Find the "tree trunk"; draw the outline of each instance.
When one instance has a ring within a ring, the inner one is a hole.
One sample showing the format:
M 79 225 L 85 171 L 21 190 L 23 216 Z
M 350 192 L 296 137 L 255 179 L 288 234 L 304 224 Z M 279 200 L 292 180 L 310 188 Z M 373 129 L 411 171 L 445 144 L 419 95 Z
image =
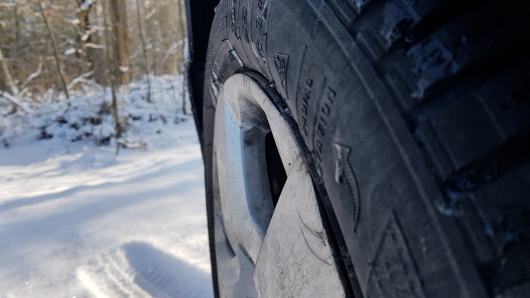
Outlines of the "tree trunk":
M 2 69 L 3 76 L 7 85 L 10 89 L 11 94 L 14 96 L 18 96 L 19 92 L 18 88 L 15 82 L 11 73 L 11 71 L 7 61 L 4 58 L 3 53 L 1 47 L 0 49 L 0 65 Z
M 139 35 L 141 43 L 144 63 L 144 70 L 145 74 L 144 74 L 146 78 L 147 88 L 146 100 L 151 103 L 151 86 L 149 66 L 147 53 L 147 49 L 143 30 L 143 19 L 142 17 L 140 0 L 136 0 L 137 19 Z
M 77 14 L 77 19 L 79 20 L 79 24 L 77 26 L 77 35 L 76 39 L 77 45 L 76 54 L 77 58 L 81 61 L 86 61 L 88 67 L 88 71 L 94 72 L 94 67 L 95 63 L 93 60 L 93 51 L 88 50 L 87 44 L 92 43 L 92 34 L 90 24 L 90 15 L 94 2 L 83 0 L 77 0 L 78 7 Z M 82 75 L 85 72 L 81 63 L 80 63 L 79 67 L 79 71 L 78 75 Z
M 118 62 L 119 67 L 118 67 L 120 75 L 119 80 L 120 84 L 124 85 L 128 85 L 130 78 L 130 73 L 129 69 L 130 63 L 128 41 L 126 0 L 110 0 L 110 10 L 112 18 L 113 29 L 115 42 L 114 44 L 115 58 Z
M 156 17 L 151 16 L 152 19 L 147 23 L 151 25 L 149 31 L 151 35 L 151 39 L 150 43 L 151 47 L 152 66 L 151 68 L 154 75 L 157 76 L 161 73 L 159 68 L 160 52 L 160 44 L 159 40 L 160 28 L 160 20 L 156 20 Z M 155 12 L 155 15 L 159 15 L 158 10 L 159 12 L 159 1 L 155 1 L 151 3 L 155 6 L 152 8 Z
M 186 24 L 185 19 L 184 0 L 177 0 L 178 12 L 178 17 L 177 15 L 178 23 L 178 35 L 177 42 L 179 43 L 178 50 L 178 60 L 180 65 L 181 73 L 185 73 L 185 55 L 186 45 L 185 41 L 186 37 Z
M 179 63 L 178 46 L 174 46 L 178 43 L 177 30 L 177 25 L 175 22 L 178 17 L 177 13 L 178 5 L 167 0 L 158 0 L 158 19 L 160 26 L 160 37 L 161 35 L 160 46 L 163 54 L 158 58 L 162 60 L 161 71 L 164 74 L 173 74 L 178 71 L 180 67 Z
M 18 2 L 15 2 L 14 13 L 15 34 L 14 50 L 14 54 L 13 57 L 15 61 L 18 61 L 18 58 L 20 46 L 20 32 L 21 34 L 20 25 L 19 4 Z M 14 73 L 16 77 L 19 77 L 20 72 L 18 68 L 14 68 Z
M 65 94 L 68 99 L 70 98 L 65 79 L 61 69 L 61 65 L 56 40 L 50 25 L 43 8 L 42 1 L 38 0 L 37 2 L 40 13 L 45 25 L 52 47 L 55 61 L 56 73 L 61 83 L 63 90 Z
M 111 91 L 112 99 L 111 107 L 111 111 L 115 124 L 115 130 L 116 138 L 120 138 L 123 132 L 123 128 L 120 119 L 118 109 L 117 94 L 118 76 L 119 72 L 116 70 L 119 68 L 117 59 L 112 59 L 110 47 L 111 43 L 112 44 L 109 31 L 108 29 L 109 25 L 107 10 L 103 9 L 105 29 L 105 36 L 106 46 L 105 55 L 108 72 L 107 76 L 110 82 Z M 111 4 L 114 0 L 110 0 Z
M 185 41 L 187 34 L 185 18 L 185 0 L 178 0 L 179 15 L 178 13 L 179 32 L 178 39 L 180 43 L 179 50 L 181 57 L 181 63 L 182 83 L 182 112 L 184 115 L 188 115 L 187 100 L 186 93 L 188 83 L 187 76 L 188 67 L 186 59 L 187 44 Z

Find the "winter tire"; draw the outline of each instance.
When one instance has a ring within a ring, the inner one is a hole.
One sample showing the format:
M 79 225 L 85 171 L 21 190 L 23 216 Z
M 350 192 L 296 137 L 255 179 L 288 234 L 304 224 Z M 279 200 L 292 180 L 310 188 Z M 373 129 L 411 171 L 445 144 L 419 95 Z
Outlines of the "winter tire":
M 201 135 L 206 171 L 207 206 L 215 296 L 308 297 L 528 297 L 530 290 L 530 99 L 528 60 L 530 10 L 523 1 L 492 2 L 488 1 L 326 0 L 221 0 L 216 9 L 210 36 L 204 74 Z

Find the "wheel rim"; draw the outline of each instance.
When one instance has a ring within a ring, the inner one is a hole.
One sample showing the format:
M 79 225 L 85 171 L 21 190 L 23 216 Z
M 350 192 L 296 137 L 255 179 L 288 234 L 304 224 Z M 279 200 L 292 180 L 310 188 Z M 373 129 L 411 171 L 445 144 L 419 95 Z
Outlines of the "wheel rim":
M 219 288 L 221 296 L 232 297 L 274 296 L 289 293 L 304 283 L 303 288 L 294 293 L 297 297 L 303 290 L 314 295 L 322 291 L 327 297 L 344 295 L 341 284 L 322 223 L 311 178 L 304 159 L 301 148 L 297 142 L 292 128 L 258 83 L 247 75 L 235 74 L 225 82 L 218 98 L 215 117 L 213 161 L 214 232 Z

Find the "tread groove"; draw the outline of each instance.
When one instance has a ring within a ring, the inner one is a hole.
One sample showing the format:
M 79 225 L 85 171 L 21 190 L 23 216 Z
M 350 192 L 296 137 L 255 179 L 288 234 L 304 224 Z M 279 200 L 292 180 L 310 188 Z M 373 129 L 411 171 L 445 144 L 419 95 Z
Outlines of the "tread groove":
M 462 168 L 448 177 L 443 183 L 447 194 L 451 197 L 458 196 L 465 193 L 472 192 L 501 178 L 507 174 L 527 164 L 530 160 L 530 130 L 516 137 L 511 138 L 495 150 L 472 163 Z

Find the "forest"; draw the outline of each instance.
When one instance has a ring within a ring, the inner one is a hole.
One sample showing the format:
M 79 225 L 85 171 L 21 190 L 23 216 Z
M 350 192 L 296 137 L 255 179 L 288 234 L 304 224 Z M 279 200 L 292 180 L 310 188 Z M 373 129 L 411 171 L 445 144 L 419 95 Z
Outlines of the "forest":
M 183 0 L 1 0 L 0 5 L 0 110 L 3 116 L 23 110 L 47 100 L 68 102 L 73 95 L 88 89 L 102 88 L 107 99 L 100 110 L 110 114 L 114 122 L 113 137 L 119 137 L 127 130 L 128 115 L 121 115 L 121 105 L 126 105 L 134 84 L 141 85 L 143 101 L 151 102 L 157 93 L 163 92 L 160 88 L 173 88 L 172 92 L 184 96 L 186 86 L 185 82 L 171 83 L 179 79 L 183 80 L 186 54 L 186 26 Z M 168 80 L 170 85 L 152 82 L 163 76 L 173 76 L 174 80 Z M 182 100 L 183 112 L 186 113 L 186 101 Z M 0 136 L 5 128 L 0 125 Z

